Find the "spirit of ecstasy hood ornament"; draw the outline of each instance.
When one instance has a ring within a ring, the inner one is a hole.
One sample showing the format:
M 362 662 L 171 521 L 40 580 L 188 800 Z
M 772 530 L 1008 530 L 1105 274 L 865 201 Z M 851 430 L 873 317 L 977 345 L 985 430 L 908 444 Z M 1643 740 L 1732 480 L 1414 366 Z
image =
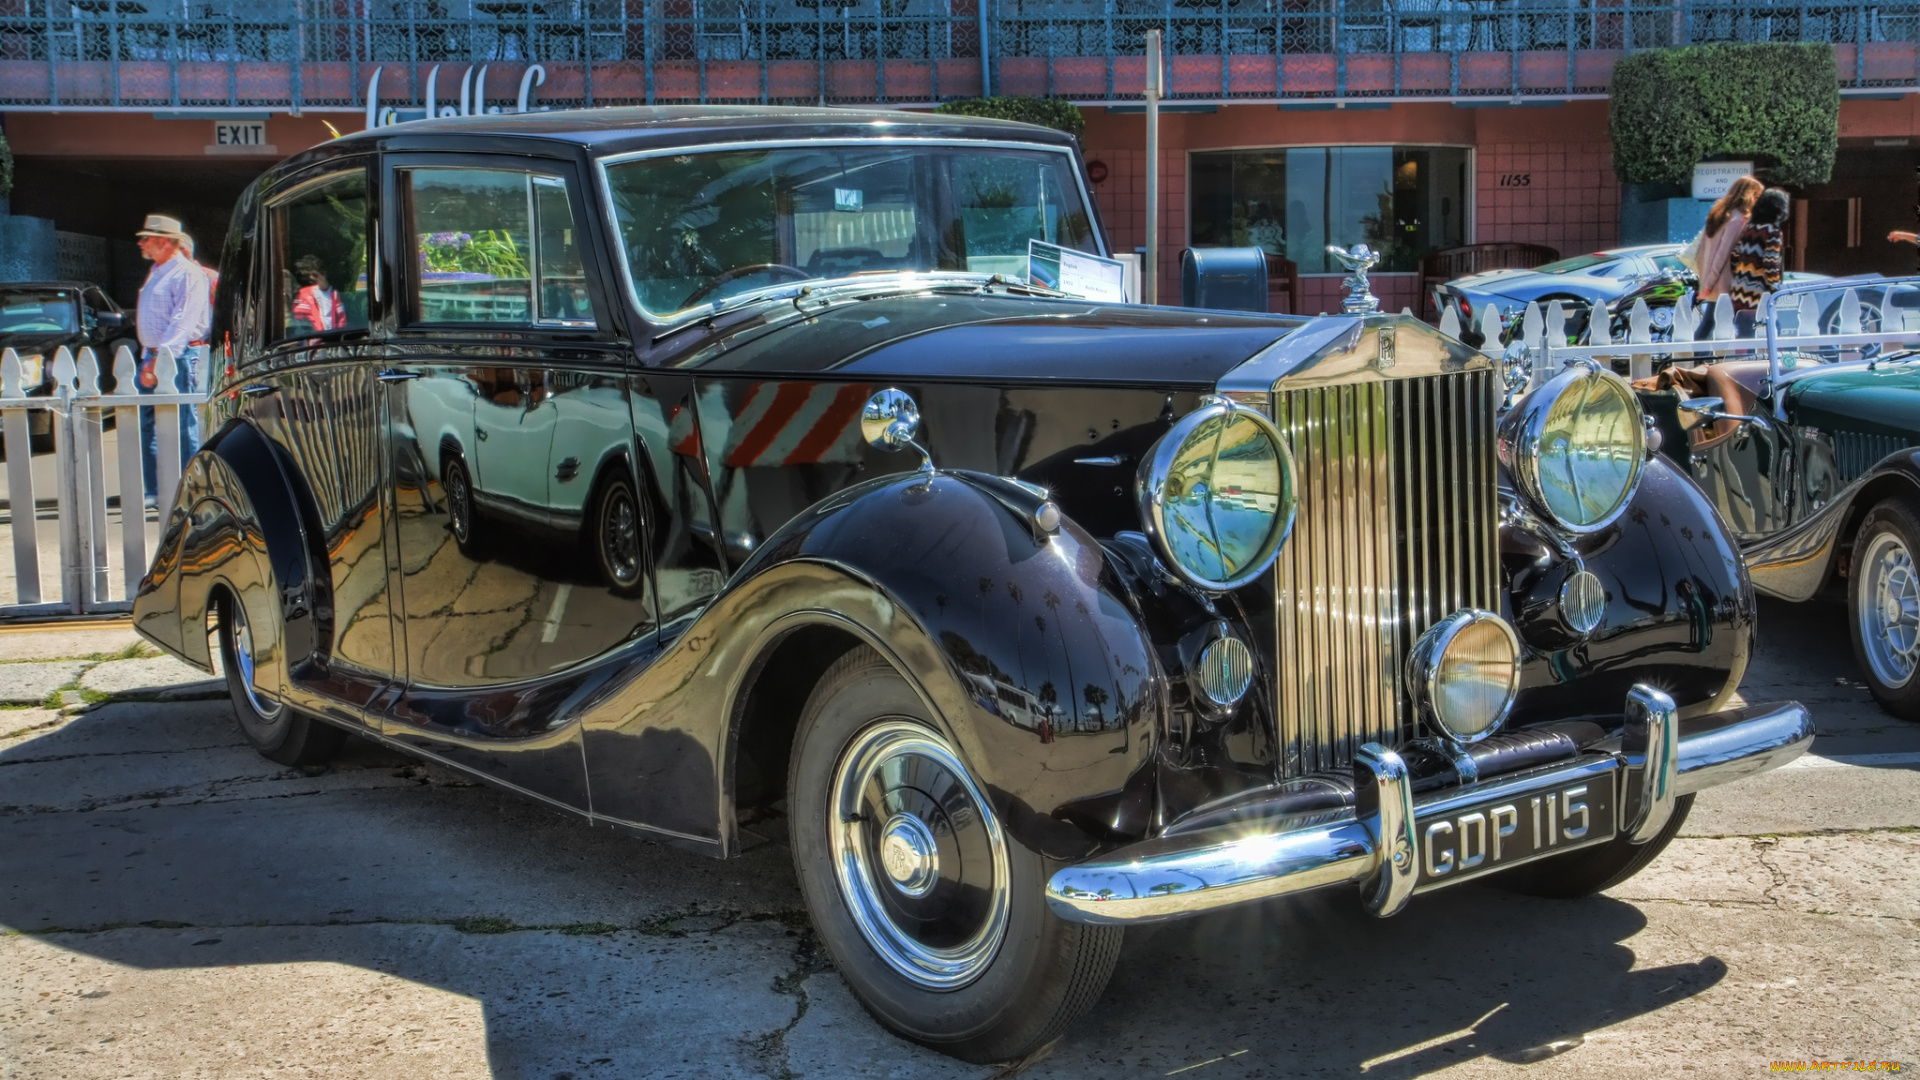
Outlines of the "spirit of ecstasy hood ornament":
M 1326 250 L 1350 272 L 1342 284 L 1346 291 L 1342 307 L 1343 314 L 1365 314 L 1379 311 L 1379 299 L 1371 293 L 1368 272 L 1380 259 L 1380 254 L 1373 251 L 1363 241 L 1347 250 L 1330 244 Z

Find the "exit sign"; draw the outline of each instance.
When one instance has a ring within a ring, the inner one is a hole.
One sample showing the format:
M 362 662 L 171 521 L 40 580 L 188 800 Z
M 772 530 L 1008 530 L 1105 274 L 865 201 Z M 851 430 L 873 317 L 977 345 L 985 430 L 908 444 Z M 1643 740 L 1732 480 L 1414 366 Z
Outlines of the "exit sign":
M 213 122 L 212 142 L 205 147 L 205 152 L 209 154 L 277 155 L 277 148 L 267 142 L 266 120 L 217 120 Z

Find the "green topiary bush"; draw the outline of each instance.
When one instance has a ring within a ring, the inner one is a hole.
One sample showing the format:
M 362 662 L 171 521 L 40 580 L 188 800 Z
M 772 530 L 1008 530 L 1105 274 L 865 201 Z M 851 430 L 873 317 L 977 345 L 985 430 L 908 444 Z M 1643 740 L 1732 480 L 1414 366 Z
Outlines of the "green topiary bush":
M 1069 101 L 1053 98 L 1019 97 L 992 97 L 952 101 L 938 106 L 934 112 L 1023 122 L 1056 129 L 1078 137 L 1084 133 L 1085 121 L 1080 109 Z
M 1688 180 L 1693 166 L 1717 155 L 1753 159 L 1760 177 L 1770 183 L 1800 185 L 1824 183 L 1830 178 L 1837 150 L 1839 83 L 1833 47 L 1819 43 L 1765 43 L 1761 44 L 1713 44 L 1638 53 L 1619 60 L 1612 71 L 1610 133 L 1616 174 L 1623 183 L 1640 184 Z

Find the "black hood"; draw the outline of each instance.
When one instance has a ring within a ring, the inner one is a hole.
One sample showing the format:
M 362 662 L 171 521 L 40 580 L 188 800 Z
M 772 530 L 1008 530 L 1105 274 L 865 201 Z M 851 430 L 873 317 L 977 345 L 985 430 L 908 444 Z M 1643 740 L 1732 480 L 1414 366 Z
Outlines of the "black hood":
M 733 331 L 708 340 L 681 364 L 715 371 L 800 374 L 830 373 L 863 379 L 962 380 L 1001 383 L 1031 381 L 1083 384 L 1097 383 L 1174 387 L 1211 387 L 1225 373 L 1303 323 L 1299 318 L 1173 308 L 1095 304 L 1084 301 L 957 292 L 904 295 L 840 302 L 821 312 L 798 312 L 789 300 Z

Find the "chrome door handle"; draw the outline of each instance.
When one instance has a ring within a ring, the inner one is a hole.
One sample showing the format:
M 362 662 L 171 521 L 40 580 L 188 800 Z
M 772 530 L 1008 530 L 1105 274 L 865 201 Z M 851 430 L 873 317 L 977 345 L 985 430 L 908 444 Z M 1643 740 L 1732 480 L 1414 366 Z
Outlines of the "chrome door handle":
M 241 392 L 248 396 L 259 396 L 278 392 L 278 387 L 267 384 L 252 384 L 242 388 Z
M 388 369 L 378 373 L 377 377 L 380 381 L 389 382 L 409 381 L 423 377 L 420 372 L 392 369 Z
M 481 441 L 484 441 L 488 439 L 488 432 L 484 429 L 476 428 L 476 438 Z

